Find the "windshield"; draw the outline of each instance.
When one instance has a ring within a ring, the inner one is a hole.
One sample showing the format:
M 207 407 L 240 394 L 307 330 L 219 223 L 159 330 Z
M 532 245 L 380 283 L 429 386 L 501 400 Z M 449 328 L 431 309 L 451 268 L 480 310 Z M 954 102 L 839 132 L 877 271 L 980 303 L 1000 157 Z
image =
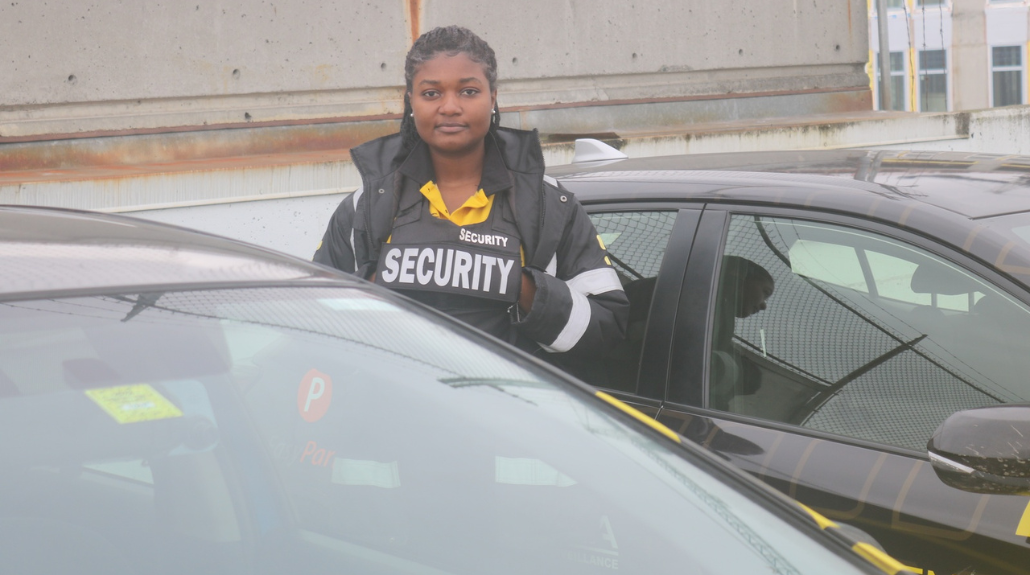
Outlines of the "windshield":
M 532 364 L 441 320 L 356 288 L 277 288 L 118 295 L 0 303 L 0 555 L 10 572 L 27 573 L 546 573 L 662 572 L 789 573 L 849 572 L 853 567 L 753 500 L 597 407 L 595 402 Z

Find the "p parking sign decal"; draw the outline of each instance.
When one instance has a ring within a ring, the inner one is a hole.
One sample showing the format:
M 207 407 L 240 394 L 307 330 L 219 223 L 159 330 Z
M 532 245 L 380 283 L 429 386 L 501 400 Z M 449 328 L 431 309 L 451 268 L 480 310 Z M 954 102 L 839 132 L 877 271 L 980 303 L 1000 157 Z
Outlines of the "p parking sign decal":
M 301 417 L 308 422 L 315 422 L 322 418 L 330 407 L 332 396 L 332 382 L 329 376 L 312 368 L 303 378 L 298 389 L 297 404 Z

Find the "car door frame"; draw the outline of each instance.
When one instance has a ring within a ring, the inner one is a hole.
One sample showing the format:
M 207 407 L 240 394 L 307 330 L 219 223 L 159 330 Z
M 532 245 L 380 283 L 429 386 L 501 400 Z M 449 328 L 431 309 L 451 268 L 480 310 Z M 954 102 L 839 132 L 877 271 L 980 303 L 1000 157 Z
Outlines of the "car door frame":
M 652 416 L 658 414 L 665 399 L 670 361 L 673 347 L 673 331 L 676 321 L 676 312 L 684 281 L 684 273 L 703 212 L 704 204 L 700 202 L 684 202 L 606 201 L 592 202 L 585 200 L 583 204 L 588 214 L 636 212 L 675 212 L 676 216 L 659 270 L 653 299 L 648 313 L 640 361 L 637 370 L 634 392 L 610 389 L 604 389 L 610 394 Z M 671 309 L 673 313 L 665 314 L 650 313 L 656 309 Z

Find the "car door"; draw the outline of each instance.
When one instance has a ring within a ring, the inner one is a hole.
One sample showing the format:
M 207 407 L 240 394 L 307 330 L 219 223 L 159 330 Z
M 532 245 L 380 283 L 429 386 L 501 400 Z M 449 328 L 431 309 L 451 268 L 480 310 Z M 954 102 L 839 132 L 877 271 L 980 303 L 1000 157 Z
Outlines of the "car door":
M 850 218 L 788 210 L 708 207 L 701 218 L 677 306 L 667 391 L 658 419 L 673 429 L 729 459 L 774 487 L 829 516 L 867 531 L 903 562 L 936 572 L 1025 573 L 1030 567 L 1030 542 L 1019 527 L 1030 512 L 1026 496 L 973 494 L 949 487 L 938 479 L 927 458 L 925 444 L 939 423 L 954 411 L 999 403 L 1027 401 L 1030 360 L 1024 341 L 1030 330 L 1030 306 L 1012 294 L 1019 291 L 987 269 L 912 234 Z
M 699 208 L 632 204 L 588 205 L 587 210 L 630 301 L 630 309 L 626 340 L 620 343 L 596 364 L 596 368 L 575 374 L 589 383 L 601 388 L 652 416 L 657 415 L 665 390 L 666 373 L 675 313 L 652 313 L 652 310 L 676 310 L 687 259 L 701 213 Z

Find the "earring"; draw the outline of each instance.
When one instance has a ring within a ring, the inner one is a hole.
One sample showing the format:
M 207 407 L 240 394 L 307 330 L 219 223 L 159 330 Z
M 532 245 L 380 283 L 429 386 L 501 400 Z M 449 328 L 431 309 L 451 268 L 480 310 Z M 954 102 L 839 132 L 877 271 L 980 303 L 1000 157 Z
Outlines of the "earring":
M 409 115 L 412 118 L 414 118 L 414 115 L 412 111 Z

